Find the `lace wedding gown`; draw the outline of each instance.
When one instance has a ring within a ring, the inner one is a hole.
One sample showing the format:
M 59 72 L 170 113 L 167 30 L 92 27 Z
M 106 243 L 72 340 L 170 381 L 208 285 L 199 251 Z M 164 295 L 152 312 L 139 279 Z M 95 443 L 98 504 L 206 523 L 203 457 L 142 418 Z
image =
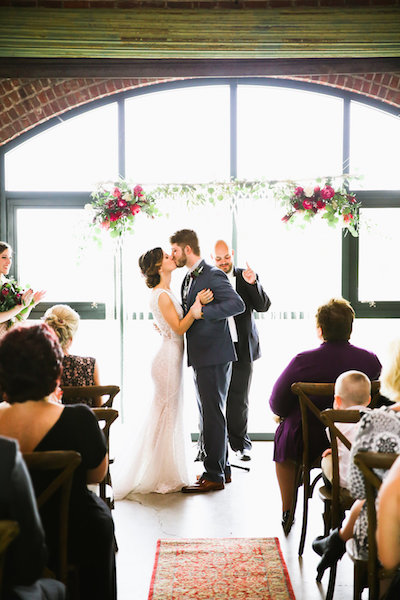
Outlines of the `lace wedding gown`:
M 173 302 L 180 319 L 183 315 L 182 307 L 172 293 L 164 289 L 152 289 L 150 306 L 162 335 L 162 344 L 153 361 L 151 371 L 155 388 L 152 405 L 144 426 L 137 438 L 133 440 L 133 447 L 129 449 L 125 448 L 124 453 L 115 457 L 112 474 L 115 499 L 129 498 L 138 493 L 144 494 L 152 492 L 165 493 L 178 491 L 189 482 L 186 459 L 189 442 L 189 433 L 184 433 L 183 420 L 182 370 L 184 344 L 183 337 L 176 334 L 164 319 L 158 305 L 159 296 L 163 293 L 167 293 Z

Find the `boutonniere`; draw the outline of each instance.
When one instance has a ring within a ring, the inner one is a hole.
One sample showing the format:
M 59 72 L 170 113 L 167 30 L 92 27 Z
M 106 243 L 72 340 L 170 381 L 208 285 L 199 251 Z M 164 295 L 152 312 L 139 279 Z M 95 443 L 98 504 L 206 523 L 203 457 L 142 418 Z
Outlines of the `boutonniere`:
M 197 278 L 202 272 L 204 268 L 204 265 L 203 265 L 199 267 L 198 267 L 191 272 L 191 274 L 190 274 L 193 279 Z

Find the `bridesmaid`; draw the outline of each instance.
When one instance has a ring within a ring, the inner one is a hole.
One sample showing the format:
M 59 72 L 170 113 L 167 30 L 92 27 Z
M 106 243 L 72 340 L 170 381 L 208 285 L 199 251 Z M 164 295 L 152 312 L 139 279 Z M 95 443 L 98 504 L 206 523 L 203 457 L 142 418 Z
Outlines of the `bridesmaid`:
M 12 308 L 6 311 L 0 313 L 0 338 L 5 334 L 7 330 L 12 324 L 12 319 L 24 320 L 27 319 L 31 311 L 43 298 L 46 292 L 44 291 L 33 292 L 32 288 L 24 291 L 21 298 L 21 304 L 17 304 Z M 0 286 L 8 282 L 7 276 L 9 274 L 12 262 L 12 249 L 10 245 L 0 240 Z

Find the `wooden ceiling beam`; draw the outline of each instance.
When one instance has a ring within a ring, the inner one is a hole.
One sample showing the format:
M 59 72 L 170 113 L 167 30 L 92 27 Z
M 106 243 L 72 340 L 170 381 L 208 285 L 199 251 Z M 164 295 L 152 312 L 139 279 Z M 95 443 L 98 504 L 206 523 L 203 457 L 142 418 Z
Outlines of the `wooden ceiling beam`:
M 64 59 L 0 58 L 0 77 L 5 78 L 20 77 L 35 78 L 48 77 L 52 78 L 81 77 L 119 78 L 130 77 L 144 78 L 177 77 L 243 77 L 351 74 L 400 72 L 400 58 L 318 59 L 229 59 L 158 59 Z
M 144 8 L 122 9 L 60 9 L 13 7 L 0 7 L 0 58 L 91 59 L 165 59 L 169 60 L 224 59 L 287 59 L 400 57 L 400 6 L 384 7 L 371 6 L 360 8 L 336 8 L 238 9 L 154 9 Z

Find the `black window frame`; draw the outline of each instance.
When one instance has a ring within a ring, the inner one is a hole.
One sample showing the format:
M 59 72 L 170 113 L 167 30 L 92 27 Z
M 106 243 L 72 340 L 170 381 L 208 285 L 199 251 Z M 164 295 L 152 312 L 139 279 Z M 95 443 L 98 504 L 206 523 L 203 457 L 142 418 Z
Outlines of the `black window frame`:
M 351 172 L 350 151 L 351 101 L 377 108 L 395 116 L 399 116 L 397 108 L 380 101 L 367 98 L 358 94 L 318 84 L 275 78 L 240 78 L 221 77 L 192 79 L 155 84 L 119 93 L 113 96 L 93 101 L 82 107 L 77 108 L 55 117 L 25 133 L 0 148 L 0 238 L 8 240 L 17 254 L 18 242 L 16 235 L 16 211 L 19 207 L 76 208 L 83 207 L 90 199 L 90 192 L 5 192 L 5 155 L 8 151 L 50 127 L 57 126 L 60 122 L 110 103 L 118 103 L 118 166 L 120 176 L 125 176 L 125 100 L 137 96 L 164 90 L 198 86 L 230 85 L 230 175 L 233 179 L 237 174 L 237 86 L 242 85 L 280 87 L 312 92 L 342 98 L 343 105 L 343 173 Z M 359 246 L 358 238 L 343 234 L 342 241 L 342 295 L 350 301 L 358 318 L 396 318 L 400 316 L 400 302 L 387 302 L 361 303 L 358 298 L 358 268 Z M 365 207 L 400 207 L 400 191 L 373 191 L 352 189 Z M 100 303 L 95 310 L 90 302 L 70 303 L 83 319 L 106 319 L 105 305 Z M 237 243 L 235 214 L 233 202 L 232 212 L 233 228 L 233 248 Z M 47 304 L 41 302 L 41 311 L 32 311 L 31 318 L 37 318 Z

